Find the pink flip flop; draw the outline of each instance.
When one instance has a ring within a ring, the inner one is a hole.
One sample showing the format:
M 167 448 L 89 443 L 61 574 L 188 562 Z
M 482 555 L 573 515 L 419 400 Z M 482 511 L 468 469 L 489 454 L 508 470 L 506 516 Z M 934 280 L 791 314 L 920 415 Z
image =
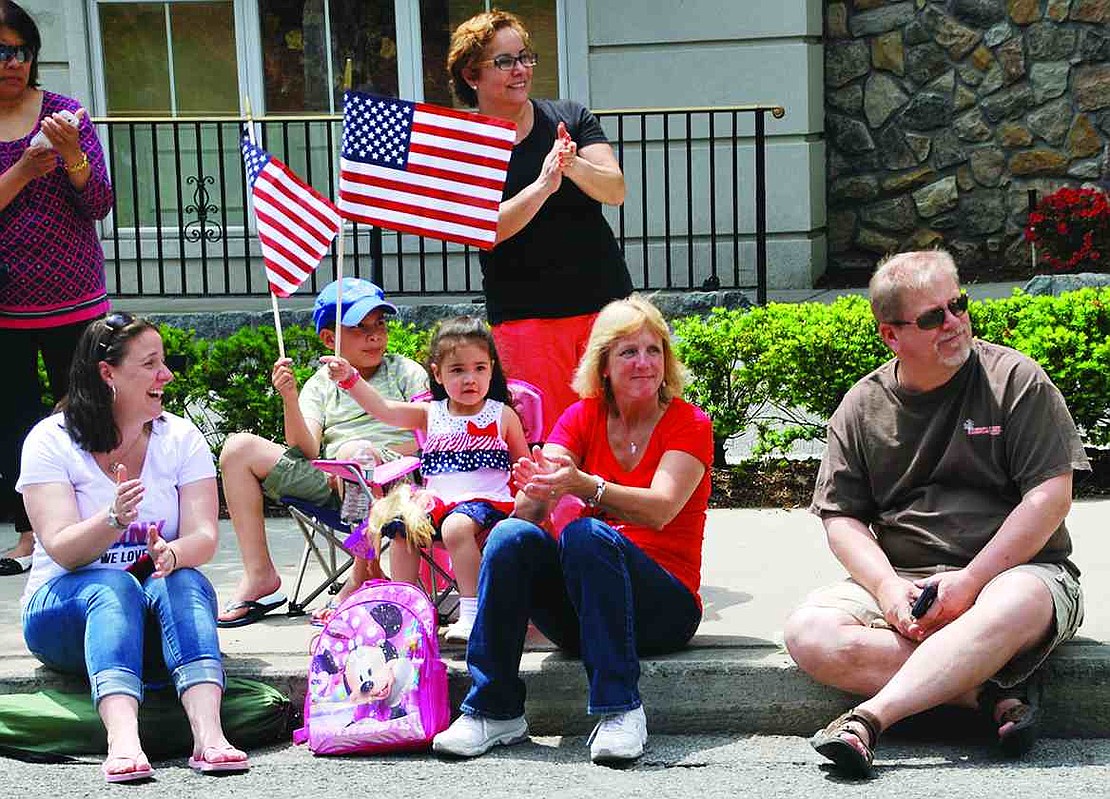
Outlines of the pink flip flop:
M 112 773 L 107 770 L 107 765 L 110 760 L 129 760 L 136 764 L 136 759 L 131 757 L 119 756 L 114 756 L 105 761 L 101 767 L 102 773 L 104 778 L 107 783 L 123 783 L 149 779 L 153 777 L 154 771 L 152 767 L 148 764 L 142 768 L 137 768 L 131 771 Z
M 205 748 L 200 757 L 189 757 L 188 766 L 195 771 L 205 774 L 218 773 L 244 772 L 250 769 L 249 759 L 226 761 L 214 761 L 208 759 L 210 752 L 230 751 L 220 747 L 209 746 Z

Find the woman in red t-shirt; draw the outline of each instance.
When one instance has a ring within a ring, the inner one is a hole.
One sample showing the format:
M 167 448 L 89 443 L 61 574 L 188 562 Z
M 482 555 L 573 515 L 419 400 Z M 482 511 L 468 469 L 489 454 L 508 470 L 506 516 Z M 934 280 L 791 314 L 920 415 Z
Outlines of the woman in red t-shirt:
M 479 578 L 477 616 L 467 651 L 472 686 L 462 706 L 463 715 L 433 742 L 436 752 L 475 757 L 495 745 L 525 740 L 524 685 L 518 673 L 528 619 L 560 647 L 580 653 L 589 679 L 588 712 L 603 716 L 590 738 L 593 762 L 622 762 L 641 756 L 648 734 L 638 687 L 640 654 L 676 651 L 691 639 L 701 619 L 700 586 L 701 554 L 713 451 L 711 420 L 701 411 L 680 398 L 684 371 L 674 354 L 665 321 L 652 303 L 636 295 L 610 303 L 599 313 L 573 383 L 582 399 L 563 412 L 543 449 L 514 465 L 514 477 L 520 488 L 513 517 L 495 526 L 485 547 Z M 586 501 L 586 515 L 566 526 L 557 542 L 540 527 L 558 500 L 568 494 Z

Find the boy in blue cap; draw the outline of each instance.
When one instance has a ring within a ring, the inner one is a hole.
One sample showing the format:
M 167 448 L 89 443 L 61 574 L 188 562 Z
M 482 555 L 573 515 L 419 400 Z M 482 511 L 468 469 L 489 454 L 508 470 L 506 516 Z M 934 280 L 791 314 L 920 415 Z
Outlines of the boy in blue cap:
M 234 595 L 219 615 L 218 626 L 227 628 L 248 625 L 285 603 L 279 576 L 267 547 L 263 513 L 263 493 L 275 499 L 289 495 L 338 509 L 340 501 L 327 476 L 311 465 L 312 458 L 352 459 L 370 453 L 378 463 L 417 451 L 412 432 L 391 427 L 369 415 L 330 379 L 324 366 L 306 381 L 300 393 L 288 357 L 275 362 L 271 380 L 283 403 L 286 446 L 246 433 L 234 433 L 225 443 L 219 458 L 226 501 L 245 569 Z M 342 326 L 342 354 L 382 395 L 404 401 L 428 389 L 427 374 L 422 366 L 408 358 L 387 352 L 386 314 L 396 313 L 396 307 L 385 300 L 383 290 L 369 281 L 344 277 L 340 313 L 337 309 L 337 281 L 326 286 L 315 300 L 313 317 L 318 335 L 326 347 L 334 351 L 336 318 Z M 371 575 L 369 563 L 358 558 L 339 598 L 344 598 Z

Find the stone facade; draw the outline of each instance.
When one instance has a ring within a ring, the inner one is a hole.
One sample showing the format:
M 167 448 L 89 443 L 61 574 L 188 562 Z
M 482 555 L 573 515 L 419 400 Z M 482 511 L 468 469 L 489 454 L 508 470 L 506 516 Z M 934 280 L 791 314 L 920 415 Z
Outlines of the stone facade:
M 1028 210 L 1028 190 L 1044 192 L 1105 177 L 1110 126 L 1110 0 L 833 0 L 825 3 L 825 113 L 828 148 L 829 267 L 832 272 L 871 269 L 878 258 L 889 252 L 939 244 L 954 252 L 965 276 L 987 278 L 1017 275 L 1030 269 L 1029 252 L 1021 237 Z

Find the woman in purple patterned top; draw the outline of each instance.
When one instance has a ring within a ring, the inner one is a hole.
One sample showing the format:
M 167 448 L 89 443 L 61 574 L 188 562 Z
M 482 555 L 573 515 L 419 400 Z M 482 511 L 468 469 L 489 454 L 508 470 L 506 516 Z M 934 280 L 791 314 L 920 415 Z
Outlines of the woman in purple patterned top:
M 0 562 L 0 574 L 19 574 L 29 568 L 32 545 L 31 525 L 14 487 L 23 437 L 44 412 L 37 370 L 38 353 L 42 353 L 54 399 L 61 399 L 68 387 L 68 370 L 76 342 L 88 323 L 108 311 L 103 255 L 95 224 L 111 210 L 113 197 L 101 147 L 86 113 L 77 101 L 36 88 L 41 37 L 32 18 L 12 0 L 0 0 L 0 352 L 4 353 L 6 370 L 4 390 L 0 392 L 0 521 L 10 520 L 20 535 L 19 543 Z

